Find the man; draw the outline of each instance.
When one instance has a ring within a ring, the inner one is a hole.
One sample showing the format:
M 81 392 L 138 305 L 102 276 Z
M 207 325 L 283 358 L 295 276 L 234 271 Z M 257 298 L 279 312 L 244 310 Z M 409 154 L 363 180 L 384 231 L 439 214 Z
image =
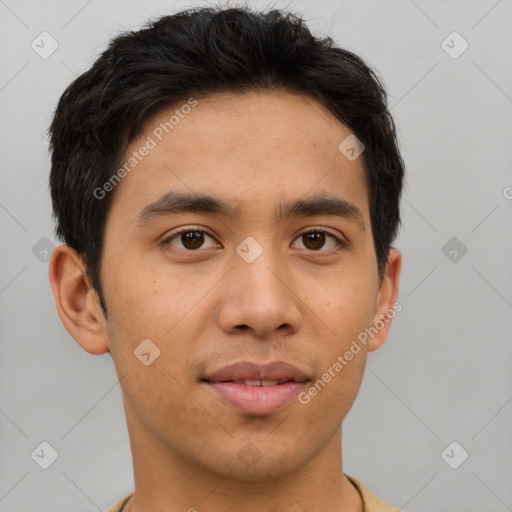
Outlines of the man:
M 116 37 L 90 70 L 78 77 L 62 95 L 50 129 L 52 160 L 50 184 L 58 235 L 65 241 L 53 253 L 49 273 L 59 315 L 72 337 L 90 354 L 111 353 L 120 382 L 132 450 L 135 491 L 119 501 L 112 511 L 290 511 L 368 512 L 394 510 L 369 492 L 359 481 L 343 473 L 341 447 L 342 423 L 360 387 L 368 352 L 383 345 L 396 310 L 402 254 L 391 246 L 400 223 L 399 206 L 404 170 L 382 84 L 360 58 L 335 46 L 331 39 L 315 39 L 298 16 L 278 11 L 258 14 L 245 7 L 192 9 L 159 19 L 143 29 Z

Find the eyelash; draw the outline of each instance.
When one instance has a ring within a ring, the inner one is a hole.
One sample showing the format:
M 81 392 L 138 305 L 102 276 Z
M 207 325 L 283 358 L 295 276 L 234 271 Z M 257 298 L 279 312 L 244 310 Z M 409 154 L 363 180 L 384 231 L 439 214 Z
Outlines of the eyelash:
M 323 227 L 313 227 L 300 233 L 296 236 L 295 240 L 304 235 L 312 233 L 323 233 L 333 238 L 337 242 L 337 247 L 326 250 L 308 250 L 308 252 L 318 253 L 331 254 L 335 251 L 345 247 L 349 244 L 347 241 L 338 237 Z M 215 237 L 206 230 L 192 226 L 190 227 L 184 228 L 172 234 L 163 241 L 163 245 L 171 245 L 170 242 L 176 238 L 179 238 L 183 233 L 197 232 L 202 233 L 207 235 L 215 240 Z M 188 249 L 174 248 L 174 250 L 192 253 L 200 251 L 202 249 L 192 250 Z

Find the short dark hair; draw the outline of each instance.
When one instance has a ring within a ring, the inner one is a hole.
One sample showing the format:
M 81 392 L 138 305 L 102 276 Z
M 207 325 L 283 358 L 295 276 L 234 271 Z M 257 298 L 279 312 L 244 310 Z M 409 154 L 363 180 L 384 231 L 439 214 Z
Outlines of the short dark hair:
M 127 146 L 140 134 L 147 119 L 158 111 L 191 97 L 205 97 L 216 92 L 237 92 L 280 89 L 312 96 L 329 109 L 335 117 L 348 126 L 365 146 L 364 159 L 370 214 L 379 278 L 382 279 L 389 251 L 400 225 L 400 199 L 405 166 L 399 152 L 394 122 L 388 109 L 385 89 L 373 70 L 358 56 L 335 45 L 331 37 L 315 38 L 299 15 L 274 9 L 268 12 L 257 12 L 246 6 L 224 8 L 215 6 L 189 9 L 151 21 L 138 31 L 128 31 L 115 37 L 89 70 L 74 80 L 62 94 L 49 129 L 51 158 L 50 186 L 57 236 L 83 257 L 91 285 L 98 293 L 102 310 L 106 314 L 100 279 L 100 266 L 106 218 L 115 190 L 99 201 L 94 191 L 108 182 L 122 163 Z

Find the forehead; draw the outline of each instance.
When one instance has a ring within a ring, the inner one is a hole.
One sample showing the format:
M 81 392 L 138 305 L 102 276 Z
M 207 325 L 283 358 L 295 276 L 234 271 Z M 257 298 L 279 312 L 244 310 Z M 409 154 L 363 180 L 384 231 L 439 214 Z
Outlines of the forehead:
M 368 209 L 363 157 L 349 161 L 338 147 L 352 132 L 326 108 L 311 96 L 278 90 L 242 93 L 217 93 L 203 98 L 197 97 L 161 110 L 146 121 L 142 134 L 130 144 L 126 152 L 124 164 L 128 170 L 117 188 L 112 207 L 130 208 L 134 215 L 170 189 L 210 195 L 263 208 L 281 202 L 312 194 L 338 193 L 340 197 L 357 203 L 362 212 Z

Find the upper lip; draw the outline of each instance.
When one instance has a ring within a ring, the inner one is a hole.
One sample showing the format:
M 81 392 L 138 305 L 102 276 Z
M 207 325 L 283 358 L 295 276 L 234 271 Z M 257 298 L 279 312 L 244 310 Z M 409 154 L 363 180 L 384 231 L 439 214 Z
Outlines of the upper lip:
M 242 362 L 229 365 L 223 367 L 206 375 L 202 380 L 212 382 L 220 382 L 246 380 L 260 380 L 284 382 L 288 381 L 301 382 L 305 382 L 309 380 L 305 373 L 293 365 L 280 361 L 262 365 L 249 362 Z

